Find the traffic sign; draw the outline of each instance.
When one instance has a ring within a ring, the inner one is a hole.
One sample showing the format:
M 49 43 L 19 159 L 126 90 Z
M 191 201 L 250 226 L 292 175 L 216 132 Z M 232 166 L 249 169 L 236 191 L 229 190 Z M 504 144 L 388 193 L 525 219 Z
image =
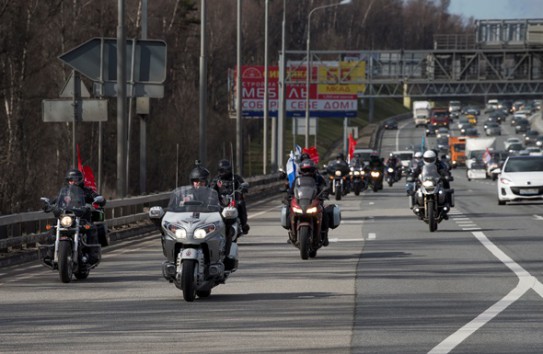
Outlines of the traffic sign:
M 42 117 L 44 122 L 74 122 L 75 110 L 73 100 L 65 99 L 48 99 L 46 100 L 42 100 Z M 83 99 L 80 101 L 82 106 L 81 113 L 81 120 L 86 122 L 93 121 L 107 121 L 108 113 L 107 106 L 108 108 L 108 99 Z
M 111 38 L 95 37 L 59 56 L 59 59 L 93 81 L 104 82 L 113 81 L 117 81 L 117 38 Z M 126 41 L 126 77 L 128 82 L 161 84 L 165 82 L 166 76 L 166 42 L 159 40 L 141 40 L 131 39 Z
M 65 98 L 73 98 L 74 96 L 75 81 L 74 77 L 74 73 L 73 70 L 69 78 L 59 96 Z M 80 85 L 80 97 L 85 98 L 90 98 L 90 92 L 81 80 L 78 80 Z

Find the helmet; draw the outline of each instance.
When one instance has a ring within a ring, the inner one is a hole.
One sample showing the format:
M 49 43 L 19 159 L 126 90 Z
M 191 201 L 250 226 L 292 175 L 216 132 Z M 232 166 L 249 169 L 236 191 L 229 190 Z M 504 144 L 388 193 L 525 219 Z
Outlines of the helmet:
M 219 162 L 218 170 L 219 176 L 223 178 L 228 177 L 232 174 L 232 166 L 230 162 L 228 160 L 224 159 Z
M 415 158 L 420 159 L 421 159 L 423 155 L 422 152 L 418 151 L 417 151 L 414 156 Z
M 356 159 L 357 157 L 359 159 L 361 157 L 359 153 L 357 153 L 354 155 Z
M 65 178 L 67 182 L 70 181 L 76 181 L 74 182 L 78 185 L 82 185 L 84 181 L 84 179 L 83 175 L 81 171 L 77 169 L 71 169 L 67 171 L 66 176 Z
M 344 154 L 342 153 L 338 153 L 336 157 L 338 159 L 344 160 Z
M 205 181 L 207 185 L 207 180 L 209 176 L 209 171 L 205 168 L 201 166 L 197 166 L 191 171 L 189 176 L 190 180 L 191 183 L 195 181 Z
M 311 159 L 310 158 L 309 154 L 305 153 L 302 153 L 300 157 L 300 161 L 303 161 L 307 159 Z
M 423 155 L 423 157 L 424 163 L 428 164 L 435 163 L 436 159 L 436 155 L 434 151 L 430 150 L 427 150 Z
M 302 175 L 312 175 L 314 174 L 316 170 L 316 166 L 312 159 L 306 159 L 301 162 L 299 167 Z

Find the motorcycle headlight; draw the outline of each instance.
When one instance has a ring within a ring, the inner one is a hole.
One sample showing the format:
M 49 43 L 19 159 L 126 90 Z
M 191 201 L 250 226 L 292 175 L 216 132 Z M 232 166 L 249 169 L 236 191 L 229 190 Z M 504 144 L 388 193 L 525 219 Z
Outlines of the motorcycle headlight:
M 214 231 L 215 231 L 215 226 L 211 224 L 195 230 L 193 236 L 197 239 L 201 239 L 205 238 L 208 234 Z
M 393 168 L 388 168 L 387 172 L 388 171 L 390 173 L 394 172 Z
M 425 180 L 424 182 L 423 180 L 422 186 L 423 184 L 424 188 L 429 189 L 429 190 L 434 188 L 435 186 L 434 182 L 431 180 Z
M 361 175 L 360 174 L 360 171 L 354 171 L 354 175 L 357 176 Z
M 376 178 L 380 176 L 380 172 L 376 171 L 371 171 L 371 177 L 372 177 Z
M 342 175 L 341 171 L 337 170 L 339 171 L 335 171 L 335 176 L 341 176 Z
M 61 226 L 67 228 L 72 226 L 74 222 L 74 220 L 71 216 L 65 215 L 61 217 L 60 222 Z
M 316 207 L 310 207 L 312 208 L 308 208 L 307 211 L 308 214 L 313 214 L 317 213 L 318 208 Z
M 180 229 L 176 229 L 174 233 L 177 238 L 182 238 L 182 239 L 186 238 L 187 234 L 186 230 L 183 228 L 178 228 Z
M 294 206 L 292 209 L 293 209 L 294 213 L 302 214 L 303 212 L 303 210 L 299 207 Z

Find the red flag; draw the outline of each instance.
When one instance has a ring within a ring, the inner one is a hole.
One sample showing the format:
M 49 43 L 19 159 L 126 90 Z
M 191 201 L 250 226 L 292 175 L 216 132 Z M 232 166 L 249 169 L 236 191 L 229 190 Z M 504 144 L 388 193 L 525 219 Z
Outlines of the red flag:
M 307 153 L 311 159 L 316 163 L 314 164 L 318 164 L 319 160 L 319 155 L 317 150 L 315 146 L 312 146 L 308 148 L 303 147 L 302 153 Z
M 93 171 L 92 170 L 89 166 L 84 166 L 81 159 L 79 146 L 77 143 L 76 147 L 77 149 L 78 169 L 82 172 L 84 179 L 84 184 L 85 186 L 90 188 L 96 192 L 97 188 Z
M 489 147 L 487 147 L 485 152 L 482 157 L 483 161 L 487 164 L 491 161 L 491 154 L 488 148 Z
M 348 159 L 349 161 L 353 158 L 354 152 L 356 145 L 356 141 L 353 137 L 351 132 L 349 135 L 349 140 L 348 155 Z

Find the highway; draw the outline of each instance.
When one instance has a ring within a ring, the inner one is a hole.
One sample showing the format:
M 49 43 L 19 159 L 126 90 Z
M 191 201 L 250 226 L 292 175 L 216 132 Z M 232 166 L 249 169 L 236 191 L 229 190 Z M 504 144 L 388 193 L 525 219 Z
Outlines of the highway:
M 357 197 L 351 193 L 340 201 L 328 200 L 341 206 L 343 223 L 330 233 L 330 245 L 319 250 L 316 258 L 302 261 L 298 250 L 287 242 L 287 232 L 279 224 L 280 195 L 249 206 L 251 232 L 240 240 L 240 267 L 225 284 L 214 288 L 210 297 L 189 303 L 184 301 L 180 291 L 161 277 L 161 265 L 163 258 L 159 233 L 108 248 L 99 267 L 86 280 L 63 284 L 56 273 L 35 262 L 0 270 L 0 353 L 43 353 L 47 352 L 158 353 L 541 353 L 543 346 L 541 332 L 543 320 L 543 202 L 497 204 L 495 182 L 488 180 L 467 181 L 464 168 L 453 171 L 456 206 L 435 232 L 430 233 L 427 225 L 418 219 L 409 208 L 403 182 L 375 193 L 368 190 Z M 415 128 L 411 121 L 403 121 L 398 131 L 386 131 L 382 143 L 382 156 L 411 144 L 420 143 L 424 128 Z M 507 121 L 501 127 L 509 133 L 513 131 Z M 498 137 L 498 147 L 505 138 Z

